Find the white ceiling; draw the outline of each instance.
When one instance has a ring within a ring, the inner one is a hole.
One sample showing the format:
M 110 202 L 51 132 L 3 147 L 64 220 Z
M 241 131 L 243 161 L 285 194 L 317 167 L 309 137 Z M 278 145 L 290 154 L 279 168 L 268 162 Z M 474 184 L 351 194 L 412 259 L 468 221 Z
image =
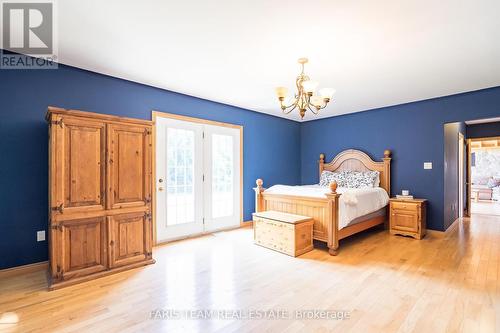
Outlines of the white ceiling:
M 496 0 L 435 0 L 283 1 L 259 0 L 247 1 L 227 0 L 197 1 L 193 0 L 171 1 L 149 0 L 134 1 L 114 0 L 58 0 L 59 62 L 66 64 L 182 93 L 283 117 L 274 93 L 274 87 L 282 85 L 292 88 L 299 69 L 296 59 L 303 56 L 310 58 L 305 72 L 322 87 L 334 87 L 337 91 L 335 101 L 318 117 L 327 117 L 490 87 L 500 86 L 500 1 Z M 308 113 L 305 121 L 319 118 Z M 298 120 L 296 112 L 289 118 Z

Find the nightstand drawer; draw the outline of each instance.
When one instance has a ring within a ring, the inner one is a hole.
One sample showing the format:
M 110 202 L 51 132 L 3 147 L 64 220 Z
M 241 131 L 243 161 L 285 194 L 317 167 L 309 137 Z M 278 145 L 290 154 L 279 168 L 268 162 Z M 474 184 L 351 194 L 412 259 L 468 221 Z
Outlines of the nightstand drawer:
M 391 207 L 392 209 L 401 210 L 405 210 L 417 212 L 418 208 L 418 204 L 417 203 L 409 202 L 405 202 L 402 201 L 398 202 L 391 202 Z

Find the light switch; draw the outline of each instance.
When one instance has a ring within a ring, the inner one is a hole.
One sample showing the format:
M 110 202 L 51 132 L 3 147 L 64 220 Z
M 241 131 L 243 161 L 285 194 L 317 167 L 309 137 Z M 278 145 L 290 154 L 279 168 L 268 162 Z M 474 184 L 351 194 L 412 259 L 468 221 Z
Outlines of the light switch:
M 429 170 L 427 169 L 432 169 L 432 162 L 424 162 L 424 169 Z
M 41 230 L 43 231 L 37 231 L 37 242 L 44 241 L 45 241 L 45 230 Z

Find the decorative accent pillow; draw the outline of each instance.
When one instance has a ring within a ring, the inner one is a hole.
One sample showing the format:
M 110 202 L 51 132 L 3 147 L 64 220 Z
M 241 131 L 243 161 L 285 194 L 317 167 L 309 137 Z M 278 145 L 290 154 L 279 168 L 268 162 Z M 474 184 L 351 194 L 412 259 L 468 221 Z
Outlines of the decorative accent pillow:
M 321 174 L 319 185 L 322 186 L 329 186 L 330 183 L 335 180 L 336 176 L 336 173 L 329 171 L 323 171 Z
M 321 175 L 320 176 L 319 185 L 322 186 L 327 186 L 326 184 L 328 180 L 329 176 L 329 174 L 332 172 L 326 171 L 322 171 Z
M 345 174 L 342 172 L 338 173 L 340 172 L 323 171 L 321 175 L 319 185 L 322 186 L 329 186 L 330 182 L 336 181 L 338 186 L 341 187 L 346 187 L 347 182 L 346 184 Z
M 379 172 L 377 171 L 362 172 L 354 171 L 343 171 L 339 172 L 323 171 L 321 175 L 319 185 L 322 186 L 329 186 L 330 182 L 336 181 L 339 187 L 353 188 L 357 188 L 376 187 L 379 185 Z
M 356 171 L 344 171 L 346 183 L 345 187 L 350 188 L 370 188 L 375 187 L 376 182 L 379 177 L 379 172 L 377 171 L 360 172 Z

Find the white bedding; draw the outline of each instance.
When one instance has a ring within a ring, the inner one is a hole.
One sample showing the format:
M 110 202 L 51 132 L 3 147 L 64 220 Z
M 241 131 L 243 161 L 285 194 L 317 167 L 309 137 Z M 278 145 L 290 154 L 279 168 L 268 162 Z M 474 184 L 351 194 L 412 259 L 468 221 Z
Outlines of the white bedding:
M 386 191 L 381 187 L 357 189 L 339 187 L 336 192 L 342 194 L 339 198 L 339 217 L 338 226 L 339 230 L 349 225 L 350 222 L 357 218 L 376 211 L 386 206 L 389 201 L 389 197 Z M 307 197 L 326 198 L 325 194 L 330 193 L 329 187 L 314 185 L 291 186 L 285 185 L 275 185 L 265 190 L 265 193 L 287 195 L 303 196 Z

